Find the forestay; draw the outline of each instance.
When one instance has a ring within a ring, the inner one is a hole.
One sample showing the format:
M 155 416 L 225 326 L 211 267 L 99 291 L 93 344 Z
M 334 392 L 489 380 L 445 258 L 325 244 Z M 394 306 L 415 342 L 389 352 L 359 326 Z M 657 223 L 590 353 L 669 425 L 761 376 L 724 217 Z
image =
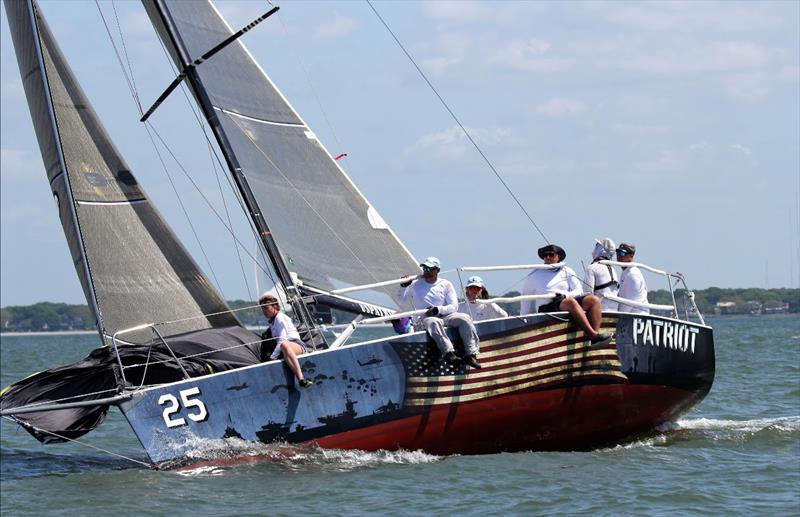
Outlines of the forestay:
M 206 96 L 214 113 L 209 118 L 218 120 L 224 137 L 223 151 L 233 155 L 233 168 L 238 165 L 282 255 L 281 259 L 305 284 L 324 290 L 371 283 L 401 276 L 418 270 L 416 261 L 344 172 L 255 61 L 241 42 L 237 40 L 196 68 L 199 80 L 192 82 L 193 92 L 202 106 Z M 169 0 L 142 0 L 151 19 L 180 70 L 230 35 L 232 31 L 210 2 L 185 2 Z
M 74 263 L 87 299 L 95 313 L 100 331 L 108 337 L 119 330 L 144 323 L 192 318 L 163 330 L 169 334 L 239 324 L 230 313 L 209 318 L 202 315 L 228 310 L 227 305 L 179 242 L 143 191 L 104 129 L 71 71 L 36 4 L 26 1 L 6 1 L 5 5 L 23 83 L 47 174 Z M 149 331 L 125 336 L 131 341 L 143 343 L 153 337 Z

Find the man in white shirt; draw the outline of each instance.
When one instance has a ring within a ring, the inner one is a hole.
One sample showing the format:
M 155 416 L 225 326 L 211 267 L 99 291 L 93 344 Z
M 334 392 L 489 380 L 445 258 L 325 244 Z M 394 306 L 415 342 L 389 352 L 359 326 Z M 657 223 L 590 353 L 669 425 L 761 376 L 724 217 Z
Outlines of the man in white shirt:
M 575 322 L 589 337 L 593 346 L 601 345 L 609 342 L 613 336 L 607 333 L 600 333 L 600 327 L 602 322 L 601 303 L 599 298 L 592 294 L 583 294 L 583 289 L 575 272 L 566 265 L 561 264 L 566 256 L 565 250 L 559 246 L 550 244 L 539 249 L 538 254 L 545 264 L 554 265 L 554 269 L 535 269 L 526 277 L 523 289 L 523 295 L 534 295 L 553 294 L 557 295 L 551 302 L 540 304 L 538 300 L 531 311 L 531 300 L 522 300 L 520 316 L 536 312 L 546 312 L 567 311 Z
M 499 318 L 504 318 L 508 316 L 507 312 L 494 302 L 488 303 L 479 303 L 477 299 L 488 299 L 489 295 L 482 278 L 478 276 L 473 276 L 467 279 L 466 289 L 466 300 L 460 303 L 457 312 L 467 314 L 472 318 L 473 322 Z
M 463 342 L 465 352 L 464 363 L 474 368 L 480 368 L 477 356 L 479 347 L 477 333 L 471 319 L 468 315 L 457 312 L 458 305 L 455 288 L 450 281 L 438 278 L 441 263 L 437 257 L 428 257 L 420 265 L 423 277 L 401 284 L 397 294 L 401 303 L 410 300 L 413 309 L 428 309 L 421 319 L 421 324 L 437 345 L 447 362 L 454 363 L 458 361 L 453 345 L 446 333 L 445 327 L 456 328 Z
M 596 244 L 592 254 L 593 259 L 586 271 L 584 282 L 587 292 L 594 294 L 601 298 L 602 308 L 603 311 L 617 310 L 619 303 L 603 297 L 607 294 L 612 295 L 617 295 L 619 284 L 617 273 L 611 266 L 598 263 L 602 260 L 611 260 L 615 252 L 616 246 L 611 238 L 606 238 L 602 240 L 595 239 Z
M 623 270 L 621 275 L 618 296 L 630 300 L 641 303 L 648 303 L 647 294 L 647 287 L 643 275 L 637 266 L 631 266 L 627 267 L 623 266 Z M 636 250 L 634 245 L 625 243 L 621 243 L 619 247 L 616 251 L 618 262 L 629 263 L 633 261 Z M 619 303 L 619 312 L 623 312 L 645 314 L 649 313 L 649 309 L 645 308 L 634 307 L 623 303 Z

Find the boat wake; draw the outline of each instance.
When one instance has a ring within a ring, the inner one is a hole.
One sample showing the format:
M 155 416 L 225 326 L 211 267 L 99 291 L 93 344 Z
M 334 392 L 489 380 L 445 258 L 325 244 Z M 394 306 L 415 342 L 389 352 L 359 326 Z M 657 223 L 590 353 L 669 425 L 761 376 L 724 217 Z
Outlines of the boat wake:
M 742 420 L 708 419 L 706 418 L 692 419 L 682 419 L 677 421 L 677 429 L 737 431 L 749 433 L 754 433 L 762 431 L 795 432 L 800 431 L 800 416 L 783 417 L 764 419 Z
M 185 476 L 210 476 L 221 475 L 232 465 L 265 462 L 286 470 L 295 471 L 340 472 L 391 464 L 416 464 L 435 463 L 444 458 L 419 451 L 409 451 L 405 450 L 391 451 L 381 450 L 373 452 L 358 450 L 324 449 L 315 445 L 278 443 L 264 444 L 249 442 L 238 438 L 212 439 L 191 438 L 188 444 L 190 449 L 182 460 L 159 465 L 161 469 L 175 470 L 179 474 Z
M 800 416 L 788 416 L 784 417 L 744 420 L 714 419 L 707 418 L 681 419 L 676 422 L 669 422 L 658 427 L 655 434 L 642 437 L 602 450 L 611 451 L 644 448 L 669 446 L 676 443 L 693 440 L 732 441 L 745 441 L 753 439 L 791 437 L 796 433 L 800 433 Z

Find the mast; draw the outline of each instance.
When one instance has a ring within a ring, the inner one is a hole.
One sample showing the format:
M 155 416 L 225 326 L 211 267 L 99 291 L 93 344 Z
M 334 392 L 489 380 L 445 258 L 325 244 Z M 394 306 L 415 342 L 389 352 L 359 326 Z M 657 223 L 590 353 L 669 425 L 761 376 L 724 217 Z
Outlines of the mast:
M 244 176 L 239 162 L 224 130 L 221 125 L 215 110 L 195 67 L 190 65 L 191 60 L 179 36 L 168 10 L 164 9 L 161 0 L 152 0 L 152 4 L 155 8 L 161 22 L 167 30 L 165 32 L 177 54 L 190 86 L 206 120 L 209 124 L 223 154 L 230 173 L 234 180 L 242 196 L 243 201 L 269 259 L 283 286 L 293 308 L 308 329 L 314 328 L 315 325 L 295 286 L 286 263 L 259 208 L 254 195 Z M 147 0 L 143 0 L 147 8 Z

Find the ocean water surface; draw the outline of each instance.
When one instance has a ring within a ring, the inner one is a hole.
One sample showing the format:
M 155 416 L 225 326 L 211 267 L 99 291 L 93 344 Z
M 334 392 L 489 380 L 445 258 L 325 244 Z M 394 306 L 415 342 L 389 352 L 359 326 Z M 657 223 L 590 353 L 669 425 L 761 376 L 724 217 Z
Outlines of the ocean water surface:
M 708 397 L 688 415 L 656 432 L 609 448 L 585 452 L 534 452 L 472 456 L 434 456 L 417 451 L 379 452 L 324 450 L 311 446 L 255 445 L 234 439 L 197 442 L 197 457 L 218 459 L 210 465 L 176 471 L 153 471 L 133 462 L 147 459 L 123 417 L 114 409 L 101 427 L 80 440 L 89 445 L 65 444 L 42 446 L 17 425 L 4 419 L 0 428 L 0 514 L 5 515 L 332 515 L 486 514 L 529 515 L 577 514 L 592 515 L 800 515 L 800 316 L 720 317 L 709 321 L 715 329 L 717 361 L 716 381 Z M 4 386 L 36 371 L 79 359 L 98 343 L 95 335 L 3 336 L 0 340 L 0 384 Z M 249 462 L 228 464 L 224 460 L 233 456 L 253 458 Z

